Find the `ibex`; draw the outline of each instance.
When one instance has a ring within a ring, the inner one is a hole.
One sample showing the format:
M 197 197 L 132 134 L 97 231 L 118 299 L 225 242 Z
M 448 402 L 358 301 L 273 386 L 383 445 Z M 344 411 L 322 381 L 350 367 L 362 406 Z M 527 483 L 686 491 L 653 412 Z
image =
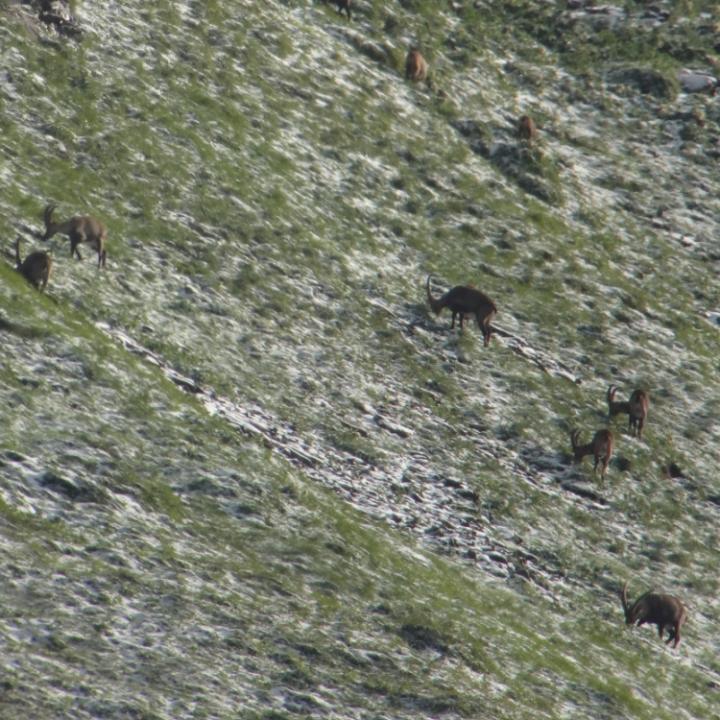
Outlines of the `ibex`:
M 337 6 L 338 11 L 341 15 L 343 10 L 345 11 L 349 20 L 353 19 L 351 18 L 351 8 L 352 0 L 333 0 Z
M 87 243 L 98 252 L 98 267 L 105 267 L 106 259 L 105 241 L 107 234 L 106 229 L 102 222 L 90 216 L 74 216 L 64 222 L 57 223 L 53 221 L 52 216 L 55 209 L 55 205 L 48 205 L 45 209 L 44 214 L 45 232 L 41 239 L 47 241 L 57 233 L 68 235 L 71 245 L 71 256 L 76 255 L 78 259 L 82 260 L 77 246 L 81 243 Z
M 520 139 L 524 141 L 529 145 L 537 138 L 538 132 L 537 127 L 532 118 L 527 115 L 523 115 L 519 118 L 518 123 L 517 132 Z
M 614 441 L 612 433 L 608 429 L 603 429 L 596 432 L 591 442 L 586 444 L 580 445 L 578 442 L 580 433 L 579 430 L 573 430 L 570 435 L 574 457 L 574 462 L 579 463 L 585 455 L 593 455 L 594 459 L 594 474 L 602 457 L 601 476 L 604 478 L 608 465 L 613 453 Z
M 628 401 L 615 401 L 614 398 L 618 387 L 611 385 L 608 390 L 607 395 L 607 399 L 610 418 L 622 413 L 628 414 L 629 421 L 628 430 L 642 439 L 642 432 L 648 412 L 649 406 L 649 396 L 644 390 L 637 389 L 632 393 Z
M 687 619 L 687 610 L 682 601 L 671 595 L 646 592 L 629 605 L 627 597 L 628 582 L 626 582 L 620 594 L 625 616 L 626 624 L 631 625 L 636 624 L 640 626 L 646 623 L 657 625 L 659 636 L 662 640 L 664 629 L 668 628 L 668 635 L 667 644 L 674 640 L 674 648 L 680 643 L 680 629 Z
M 485 294 L 471 286 L 454 286 L 438 299 L 433 297 L 430 288 L 431 276 L 428 276 L 426 286 L 428 301 L 432 310 L 438 315 L 444 307 L 449 308 L 452 314 L 451 330 L 455 327 L 455 321 L 458 314 L 460 319 L 460 327 L 462 331 L 464 320 L 466 315 L 474 314 L 479 328 L 482 332 L 485 346 L 489 344 L 492 332 L 489 324 L 498 311 L 494 302 Z
M 20 254 L 20 237 L 17 237 L 15 245 L 16 257 L 17 264 L 16 269 L 24 276 L 26 280 L 32 284 L 39 290 L 45 290 L 52 270 L 52 259 L 50 255 L 43 251 L 38 251 L 30 253 L 22 262 Z
M 412 48 L 408 53 L 405 66 L 405 78 L 414 81 L 422 81 L 426 80 L 428 71 L 428 66 L 426 61 L 420 52 L 417 48 Z

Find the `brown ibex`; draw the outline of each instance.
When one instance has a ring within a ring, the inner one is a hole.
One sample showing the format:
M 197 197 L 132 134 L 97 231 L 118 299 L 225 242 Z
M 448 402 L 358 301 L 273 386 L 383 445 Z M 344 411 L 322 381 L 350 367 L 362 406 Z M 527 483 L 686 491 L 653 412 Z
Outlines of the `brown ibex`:
M 573 430 L 570 434 L 575 463 L 580 462 L 585 455 L 593 455 L 594 459 L 594 474 L 602 457 L 601 473 L 601 477 L 604 477 L 609 463 L 613 453 L 614 441 L 612 433 L 608 429 L 603 429 L 596 432 L 591 442 L 586 444 L 579 444 L 579 430 Z
M 450 289 L 438 299 L 433 297 L 430 288 L 431 276 L 428 276 L 426 287 L 428 301 L 432 310 L 438 315 L 444 307 L 449 308 L 452 314 L 451 330 L 455 327 L 455 321 L 458 314 L 460 319 L 460 327 L 462 331 L 464 320 L 466 315 L 474 314 L 479 328 L 482 332 L 485 346 L 489 344 L 492 332 L 490 323 L 497 312 L 497 308 L 494 302 L 485 294 L 471 286 L 456 286 Z
M 537 138 L 538 132 L 537 127 L 533 119 L 527 115 L 522 115 L 518 121 L 517 132 L 520 139 L 524 141 L 529 145 Z
M 666 641 L 667 645 L 674 640 L 674 648 L 680 643 L 680 629 L 687 619 L 687 610 L 682 601 L 671 595 L 648 592 L 644 593 L 630 605 L 627 596 L 628 581 L 626 582 L 620 594 L 627 625 L 657 624 L 659 636 L 662 640 L 664 629 L 668 628 L 668 637 Z
M 412 48 L 407 54 L 405 68 L 405 78 L 414 81 L 422 81 L 426 80 L 428 71 L 428 66 L 426 61 L 420 52 L 417 48 Z
M 632 434 L 642 438 L 642 432 L 648 414 L 649 404 L 649 394 L 640 389 L 634 390 L 628 401 L 615 401 L 614 398 L 618 387 L 611 385 L 608 390 L 607 395 L 608 409 L 610 418 L 622 413 L 627 414 L 629 419 L 628 429 Z
M 71 256 L 76 255 L 78 259 L 82 260 L 77 246 L 81 243 L 87 243 L 98 252 L 98 267 L 105 267 L 106 261 L 105 243 L 107 234 L 106 229 L 102 222 L 91 216 L 74 216 L 63 222 L 53 222 L 52 215 L 57 206 L 49 205 L 45 209 L 44 214 L 45 232 L 41 239 L 45 242 L 57 233 L 68 235 L 71 245 Z
M 52 268 L 52 259 L 50 255 L 43 251 L 36 251 L 29 254 L 23 262 L 20 253 L 20 237 L 16 237 L 15 248 L 17 265 L 16 268 L 25 278 L 29 282 L 39 290 L 44 291 L 48 283 Z

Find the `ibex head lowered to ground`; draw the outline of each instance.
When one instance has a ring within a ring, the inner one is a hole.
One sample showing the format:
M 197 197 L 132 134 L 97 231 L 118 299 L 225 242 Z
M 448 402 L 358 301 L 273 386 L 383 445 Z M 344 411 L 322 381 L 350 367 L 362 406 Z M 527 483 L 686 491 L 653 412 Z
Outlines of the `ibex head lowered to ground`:
M 428 72 L 428 64 L 420 52 L 417 48 L 412 48 L 407 54 L 405 68 L 405 78 L 414 81 L 422 81 L 426 80 Z
M 594 471 L 595 473 L 602 458 L 601 473 L 601 477 L 604 477 L 610 460 L 613 454 L 614 440 L 612 433 L 606 429 L 601 429 L 596 432 L 591 442 L 586 444 L 579 444 L 579 440 L 580 430 L 573 430 L 571 433 L 571 440 L 574 457 L 574 462 L 579 463 L 585 455 L 593 455 L 594 459 Z
M 497 308 L 493 301 L 485 294 L 473 287 L 467 286 L 456 286 L 447 291 L 444 295 L 437 299 L 433 297 L 430 288 L 431 276 L 428 276 L 426 286 L 428 301 L 432 310 L 438 315 L 444 307 L 449 308 L 452 314 L 451 330 L 455 325 L 456 316 L 460 316 L 460 327 L 462 331 L 464 320 L 466 315 L 474 314 L 478 325 L 483 334 L 485 347 L 489 344 L 492 332 L 490 323 L 497 312 Z
M 55 205 L 48 205 L 44 211 L 45 234 L 41 238 L 44 242 L 57 233 L 68 235 L 71 245 L 71 257 L 75 254 L 80 261 L 82 258 L 77 247 L 81 243 L 87 243 L 98 252 L 98 267 L 105 267 L 106 261 L 106 255 L 105 244 L 107 233 L 106 229 L 102 222 L 91 216 L 74 216 L 63 222 L 54 222 L 52 217 L 55 209 Z
M 16 260 L 17 263 L 16 268 L 25 278 L 29 282 L 35 286 L 38 290 L 45 290 L 52 270 L 52 259 L 50 255 L 43 251 L 36 251 L 29 254 L 23 262 L 20 255 L 20 237 L 17 237 L 15 244 Z
M 668 628 L 668 644 L 674 640 L 674 648 L 680 643 L 680 629 L 687 619 L 687 610 L 682 601 L 671 595 L 647 592 L 638 597 L 632 604 L 628 603 L 627 593 L 628 583 L 626 581 L 620 594 L 627 625 L 657 624 L 659 636 L 662 640 L 664 629 Z
M 611 385 L 608 390 L 607 395 L 608 408 L 610 418 L 622 413 L 627 414 L 629 419 L 628 429 L 632 434 L 642 438 L 642 431 L 648 414 L 649 404 L 649 395 L 644 390 L 638 389 L 634 390 L 628 401 L 615 401 L 614 398 L 618 387 Z

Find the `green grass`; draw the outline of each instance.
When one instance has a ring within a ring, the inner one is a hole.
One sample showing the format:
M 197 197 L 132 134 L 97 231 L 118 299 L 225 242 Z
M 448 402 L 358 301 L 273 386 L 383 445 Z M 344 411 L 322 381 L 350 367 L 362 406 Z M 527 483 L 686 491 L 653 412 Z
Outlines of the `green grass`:
M 43 42 L 9 23 L 0 28 L 7 79 L 0 153 L 10 170 L 0 207 L 8 244 L 23 225 L 40 230 L 43 205 L 54 200 L 60 215 L 94 212 L 109 225 L 109 269 L 98 273 L 90 259 L 70 262 L 66 237 L 50 241 L 57 271 L 46 295 L 37 294 L 6 262 L 0 263 L 0 397 L 4 447 L 31 458 L 27 468 L 0 455 L 2 537 L 15 568 L 2 574 L 14 680 L 6 707 L 40 674 L 58 694 L 31 693 L 31 716 L 232 717 L 242 697 L 249 717 L 310 717 L 326 705 L 367 717 L 595 717 L 670 718 L 681 710 L 702 717 L 702 696 L 717 669 L 699 630 L 690 626 L 680 652 L 663 651 L 650 629 L 625 629 L 612 583 L 663 583 L 693 599 L 693 611 L 713 618 L 714 483 L 717 333 L 697 313 L 715 305 L 713 264 L 698 261 L 627 204 L 596 203 L 577 168 L 595 167 L 591 186 L 650 212 L 674 195 L 676 178 L 650 175 L 636 129 L 645 126 L 659 156 L 669 152 L 656 113 L 672 124 L 673 97 L 658 103 L 604 83 L 615 66 L 651 68 L 672 87 L 675 70 L 713 51 L 700 12 L 718 15 L 711 3 L 684 3 L 685 24 L 667 23 L 660 29 L 589 33 L 582 22 L 557 32 L 560 8 L 523 0 L 484 9 L 420 1 L 365 4 L 351 24 L 330 5 L 129 4 L 116 26 L 134 39 L 127 44 L 109 27 L 80 43 Z M 506 552 L 507 585 L 443 546 L 350 509 L 347 487 L 378 475 L 376 516 L 392 512 L 420 489 L 417 516 L 432 512 L 446 476 L 477 495 L 450 525 L 467 521 L 485 546 Z M 207 389 L 307 441 L 320 464 L 306 473 L 179 390 L 156 366 L 124 349 L 95 323 L 118 327 Z M 653 412 L 644 443 L 629 440 L 622 419 L 611 424 L 629 471 L 613 468 L 601 487 L 586 462 L 573 472 L 566 464 L 570 426 L 589 432 L 605 423 L 604 390 L 610 382 L 651 388 Z M 423 284 L 428 272 L 447 285 L 473 281 L 501 305 L 498 320 L 546 362 L 559 362 L 582 381 L 577 385 L 499 340 L 486 349 L 473 324 L 461 335 L 427 311 Z M 523 104 L 547 127 L 539 147 L 512 152 L 511 121 Z M 418 41 L 432 63 L 433 87 L 407 87 L 401 76 L 407 42 Z M 322 488 L 321 470 L 336 450 L 359 458 L 338 491 Z M 91 500 L 78 501 L 40 484 L 34 468 L 85 484 Z M 512 162 L 502 166 L 456 130 L 458 121 L 474 120 L 483 145 L 507 144 Z M 570 476 L 608 498 L 602 510 L 559 488 Z M 407 439 L 373 426 L 359 402 L 413 430 Z M 672 157 L 699 185 L 712 185 L 714 166 Z M 712 141 L 712 111 L 706 130 L 683 128 L 684 140 L 703 148 Z M 40 651 L 16 637 L 44 637 L 47 623 L 56 642 Z M 668 462 L 678 462 L 688 483 L 661 476 Z M 361 51 L 366 41 L 389 49 L 385 62 Z M 574 129 L 586 120 L 598 133 L 587 137 Z M 135 659 L 158 672 L 149 684 Z M 96 695 L 119 705 L 91 708 Z M 522 550 L 535 557 L 522 575 Z M 396 482 L 412 459 L 408 482 Z M 280 696 L 296 693 L 295 710 Z

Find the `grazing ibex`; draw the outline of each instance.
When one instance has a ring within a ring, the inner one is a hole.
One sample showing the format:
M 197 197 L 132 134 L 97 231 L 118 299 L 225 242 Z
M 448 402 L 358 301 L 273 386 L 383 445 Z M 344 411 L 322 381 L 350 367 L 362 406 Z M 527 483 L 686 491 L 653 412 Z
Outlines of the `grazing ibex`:
M 620 413 L 628 414 L 629 419 L 628 430 L 642 439 L 642 432 L 647 417 L 649 406 L 649 398 L 648 393 L 640 389 L 636 389 L 631 395 L 629 401 L 615 401 L 614 398 L 618 387 L 611 385 L 608 390 L 607 395 L 607 399 L 610 419 Z
M 52 270 L 52 259 L 50 255 L 43 251 L 38 251 L 30 253 L 22 262 L 20 254 L 20 237 L 17 237 L 15 245 L 16 258 L 17 264 L 16 269 L 24 276 L 26 280 L 32 284 L 39 290 L 45 290 Z
M 578 442 L 580 433 L 578 429 L 571 432 L 571 440 L 574 457 L 574 462 L 579 463 L 585 455 L 593 455 L 594 459 L 594 474 L 602 457 L 601 473 L 601 477 L 604 477 L 609 463 L 613 453 L 614 441 L 612 433 L 608 429 L 603 429 L 596 432 L 591 442 L 586 444 L 580 445 Z
M 460 327 L 462 331 L 464 320 L 466 315 L 474 314 L 478 325 L 483 334 L 485 347 L 489 344 L 492 333 L 490 323 L 497 312 L 497 307 L 489 297 L 472 286 L 454 286 L 438 299 L 433 297 L 430 288 L 431 276 L 428 276 L 426 287 L 428 301 L 432 310 L 438 315 L 444 307 L 449 308 L 452 314 L 451 330 L 455 327 L 456 316 L 460 316 Z
M 81 243 L 87 243 L 98 252 L 98 267 L 105 267 L 106 259 L 105 241 L 107 234 L 106 229 L 102 222 L 90 216 L 74 216 L 66 221 L 57 223 L 53 221 L 52 216 L 55 209 L 55 205 L 48 205 L 45 209 L 44 214 L 45 232 L 41 239 L 45 242 L 57 233 L 68 235 L 71 245 L 71 257 L 75 254 L 80 261 L 82 258 L 77 247 Z
M 661 640 L 666 627 L 669 635 L 666 643 L 673 641 L 676 648 L 680 641 L 680 629 L 687 619 L 687 610 L 682 601 L 671 595 L 646 592 L 629 605 L 627 595 L 628 582 L 626 582 L 620 594 L 625 616 L 626 624 L 631 625 L 636 624 L 640 626 L 647 623 L 657 625 L 659 636 Z
M 417 48 L 412 48 L 408 53 L 405 66 L 405 78 L 414 81 L 422 81 L 426 80 L 428 71 L 428 66 L 426 61 L 420 52 Z
M 537 127 L 533 119 L 527 115 L 522 115 L 518 121 L 517 132 L 520 139 L 524 141 L 529 145 L 537 138 L 538 132 Z

